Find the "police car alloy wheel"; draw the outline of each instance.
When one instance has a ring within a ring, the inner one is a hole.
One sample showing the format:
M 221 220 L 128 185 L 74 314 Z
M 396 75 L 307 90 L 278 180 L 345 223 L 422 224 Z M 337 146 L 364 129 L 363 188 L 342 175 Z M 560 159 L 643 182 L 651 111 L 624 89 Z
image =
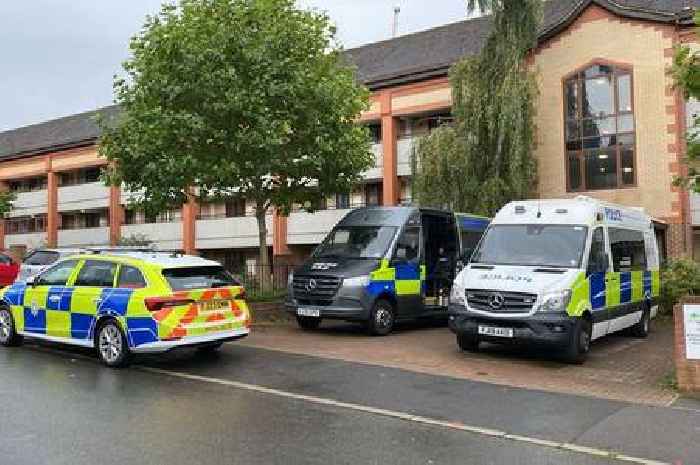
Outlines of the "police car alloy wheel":
M 127 363 L 129 354 L 129 349 L 123 333 L 117 323 L 113 321 L 109 321 L 100 328 L 97 339 L 97 346 L 98 354 L 103 363 L 110 367 L 119 367 L 123 366 Z
M 0 308 L 0 345 L 7 346 L 13 346 L 21 343 L 21 336 L 16 333 L 14 322 L 11 312 L 6 308 Z

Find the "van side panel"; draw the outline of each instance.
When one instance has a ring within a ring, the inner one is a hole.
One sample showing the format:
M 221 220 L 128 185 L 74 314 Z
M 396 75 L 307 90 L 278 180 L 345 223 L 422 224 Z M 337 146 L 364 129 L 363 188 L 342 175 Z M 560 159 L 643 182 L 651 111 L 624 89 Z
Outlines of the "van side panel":
M 397 267 L 390 267 L 388 259 L 383 259 L 378 269 L 370 273 L 370 281 L 367 288 L 367 292 L 371 295 L 376 297 L 383 293 L 387 293 L 393 296 L 403 296 L 422 295 L 425 287 L 426 275 L 426 266 L 421 264 L 416 270 L 416 267 L 411 265 L 401 265 Z
M 581 271 L 572 285 L 572 293 L 571 300 L 567 308 L 568 315 L 573 317 L 582 315 L 587 310 L 591 309 L 590 300 L 590 285 L 589 281 L 586 277 L 584 272 Z

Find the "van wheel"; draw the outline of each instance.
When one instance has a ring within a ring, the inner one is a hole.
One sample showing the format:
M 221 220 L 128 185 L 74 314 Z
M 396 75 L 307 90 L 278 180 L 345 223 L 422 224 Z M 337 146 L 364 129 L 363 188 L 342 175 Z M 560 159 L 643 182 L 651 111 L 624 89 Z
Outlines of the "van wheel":
M 575 364 L 581 364 L 585 361 L 590 350 L 590 346 L 592 337 L 592 323 L 590 319 L 582 317 L 577 319 L 570 340 L 566 349 L 565 358 L 567 362 Z
M 464 333 L 458 333 L 457 336 L 457 343 L 459 347 L 462 351 L 474 352 L 478 351 L 480 342 L 477 336 L 472 335 Z
M 322 320 L 321 318 L 313 317 L 298 316 L 296 317 L 299 327 L 305 330 L 313 330 L 317 329 L 320 325 Z
M 0 345 L 8 347 L 20 345 L 23 341 L 23 337 L 17 333 L 12 314 L 9 308 L 3 306 L 0 310 Z
M 98 356 L 103 364 L 111 368 L 120 368 L 128 365 L 130 358 L 130 352 L 126 338 L 121 328 L 116 320 L 109 320 L 102 324 L 99 328 L 96 339 L 96 345 Z
M 645 305 L 641 316 L 640 321 L 631 327 L 631 334 L 636 337 L 645 338 L 649 335 L 650 327 L 651 320 L 649 306 Z
M 395 318 L 395 314 L 393 306 L 389 301 L 382 299 L 376 301 L 370 313 L 370 319 L 368 323 L 368 331 L 370 335 L 379 336 L 384 336 L 389 334 L 393 329 Z

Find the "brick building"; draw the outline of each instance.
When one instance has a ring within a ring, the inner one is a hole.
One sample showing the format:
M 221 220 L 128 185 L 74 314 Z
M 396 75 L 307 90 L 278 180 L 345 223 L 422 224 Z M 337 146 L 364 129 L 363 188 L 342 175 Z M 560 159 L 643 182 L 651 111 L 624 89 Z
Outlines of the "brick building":
M 694 226 L 700 226 L 700 201 L 672 186 L 673 177 L 681 173 L 686 118 L 691 113 L 667 73 L 675 45 L 695 41 L 691 17 L 700 0 L 551 0 L 545 3 L 544 23 L 537 48 L 532 53 L 532 63 L 538 68 L 540 98 L 537 105 L 537 157 L 539 173 L 538 195 L 547 198 L 585 194 L 628 205 L 642 206 L 656 218 L 664 247 L 673 257 L 700 251 L 700 237 L 695 237 Z M 98 169 L 105 162 L 97 156 L 96 143 L 99 134 L 91 112 L 0 133 L 0 183 L 18 193 L 14 210 L 0 224 L 0 247 L 71 246 L 114 244 L 122 237 L 142 234 L 162 248 L 180 248 L 218 258 L 234 268 L 256 257 L 257 228 L 251 207 L 244 202 L 190 205 L 152 218 L 126 209 L 128 193 L 101 185 L 97 179 Z M 268 238 L 273 256 L 280 261 L 298 261 L 312 249 L 349 208 L 372 204 L 395 205 L 410 202 L 411 151 L 415 138 L 450 120 L 451 92 L 447 77 L 448 67 L 462 57 L 478 53 L 490 30 L 489 18 L 476 18 L 348 50 L 348 55 L 358 67 L 358 77 L 372 92 L 371 108 L 359 118 L 372 129 L 376 166 L 364 173 L 364 182 L 352 193 L 340 193 L 325 201 L 314 215 L 294 210 L 288 218 L 271 214 L 268 220 Z M 111 118 L 119 109 L 110 106 L 97 111 Z

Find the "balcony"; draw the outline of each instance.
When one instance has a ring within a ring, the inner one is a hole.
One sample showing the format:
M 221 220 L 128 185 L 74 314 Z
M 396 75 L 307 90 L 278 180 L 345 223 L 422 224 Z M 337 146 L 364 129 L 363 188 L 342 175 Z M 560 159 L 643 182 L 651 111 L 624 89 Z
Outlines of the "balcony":
M 406 138 L 400 138 L 397 142 L 397 176 L 411 176 L 412 174 L 411 160 L 414 143 L 416 139 L 411 137 Z
M 58 230 L 58 247 L 73 247 L 96 246 L 103 246 L 109 244 L 109 227 L 98 227 L 94 228 L 74 229 Z
M 17 193 L 16 198 L 13 204 L 13 208 L 9 215 L 10 217 L 29 216 L 47 213 L 48 192 L 46 189 L 34 191 Z
M 37 248 L 46 245 L 46 232 L 38 232 L 36 233 L 29 233 L 11 234 L 5 236 L 5 246 L 8 248 L 14 246 L 23 246 L 29 249 Z
M 371 150 L 374 155 L 375 159 L 375 166 L 361 174 L 364 178 L 369 180 L 374 179 L 382 179 L 383 175 L 383 145 L 380 143 L 376 144 L 373 144 Z
M 196 249 L 204 249 L 243 248 L 257 247 L 259 245 L 257 221 L 255 217 L 246 216 L 242 217 L 208 218 L 198 219 L 196 225 Z M 272 235 L 273 224 L 272 215 L 266 216 L 267 238 L 267 244 L 272 246 L 273 234 Z
M 109 204 L 109 188 L 100 182 L 94 182 L 61 187 L 58 188 L 58 211 L 69 211 L 90 209 L 103 208 L 107 208 Z
M 288 233 L 287 239 L 289 244 L 293 245 L 310 244 L 314 245 L 320 243 L 330 231 L 351 209 L 336 209 L 334 210 L 322 210 L 314 213 L 298 212 L 294 212 L 289 216 L 287 229 Z
M 157 248 L 164 249 L 182 249 L 182 230 L 183 228 L 181 220 L 174 222 L 155 223 L 135 224 L 122 225 L 121 230 L 121 237 L 142 236 L 153 243 Z

